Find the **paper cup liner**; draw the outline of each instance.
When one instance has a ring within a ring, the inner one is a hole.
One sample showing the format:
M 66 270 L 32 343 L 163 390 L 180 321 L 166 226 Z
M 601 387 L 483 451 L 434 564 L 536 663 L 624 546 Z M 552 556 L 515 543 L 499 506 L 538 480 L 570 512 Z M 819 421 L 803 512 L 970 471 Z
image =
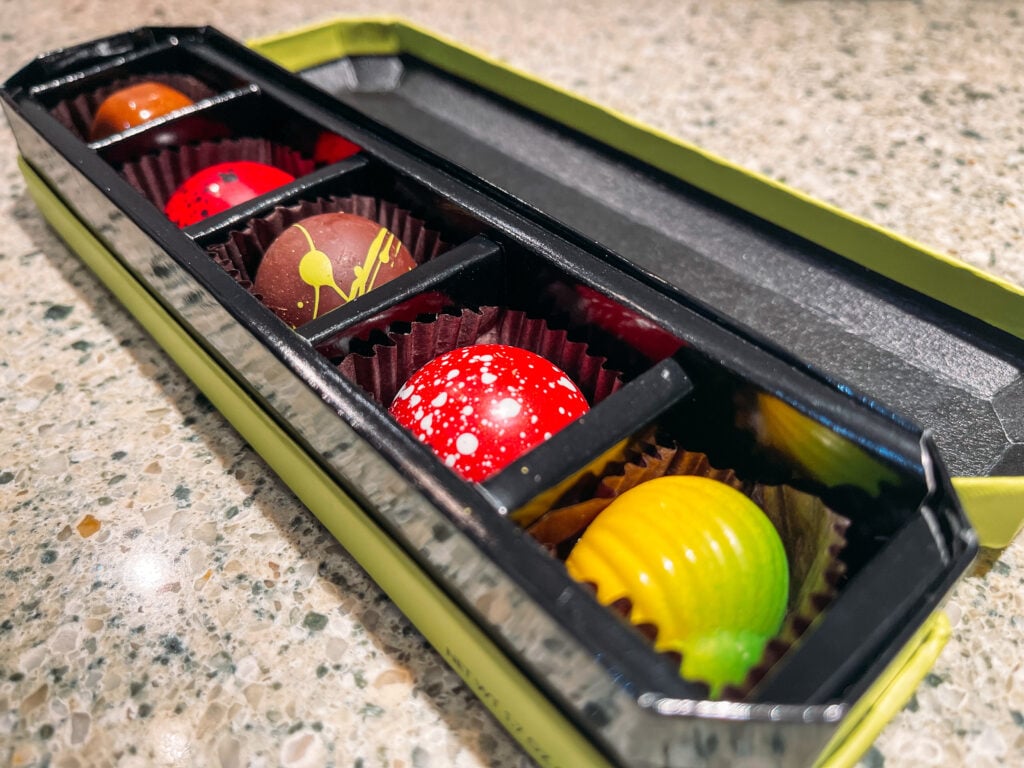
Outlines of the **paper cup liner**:
M 562 369 L 578 386 L 591 405 L 598 403 L 622 385 L 622 373 L 606 367 L 606 358 L 591 354 L 585 343 L 568 339 L 568 330 L 551 328 L 544 319 L 531 317 L 522 311 L 496 307 L 484 307 L 478 310 L 468 309 L 435 315 L 429 319 L 392 325 L 384 334 L 386 341 L 373 346 L 370 354 L 350 353 L 338 364 L 341 373 L 365 390 L 381 405 L 387 408 L 409 376 L 432 359 L 453 349 L 476 344 L 495 343 L 519 347 L 538 354 Z
M 268 216 L 253 219 L 245 223 L 241 229 L 231 231 L 225 242 L 207 247 L 210 257 L 223 268 L 240 284 L 251 292 L 254 279 L 263 255 L 272 243 L 285 229 L 309 217 L 326 213 L 344 212 L 358 215 L 375 221 L 396 235 L 412 256 L 418 266 L 446 251 L 450 247 L 436 230 L 428 228 L 424 221 L 398 205 L 371 196 L 351 195 L 342 197 L 334 196 L 275 208 Z
M 219 163 L 231 161 L 252 161 L 274 166 L 298 178 L 315 170 L 313 161 L 292 148 L 259 138 L 240 138 L 214 141 L 206 141 L 163 150 L 124 164 L 120 170 L 123 177 L 139 192 L 162 211 L 167 201 L 183 182 L 202 169 Z
M 751 498 L 773 523 L 784 545 L 790 570 L 790 592 L 786 614 L 779 632 L 768 642 L 761 660 L 751 668 L 742 685 L 724 687 L 721 698 L 735 700 L 744 699 L 770 669 L 795 643 L 832 601 L 845 574 L 846 565 L 839 557 L 845 546 L 849 520 L 833 512 L 818 498 L 784 485 L 773 486 L 742 480 L 731 470 L 712 467 L 705 454 L 647 442 L 632 447 L 624 462 L 608 468 L 607 474 L 598 480 L 584 500 L 577 491 L 569 491 L 551 510 L 526 528 L 527 532 L 558 557 L 564 558 L 579 535 L 615 498 L 643 482 L 667 475 L 695 475 L 709 477 L 731 486 Z M 621 600 L 608 606 L 629 621 L 631 608 L 629 600 Z M 657 627 L 647 625 L 636 628 L 653 643 L 657 635 Z M 678 664 L 682 661 L 677 654 L 665 654 Z
M 52 116 L 82 140 L 89 141 L 93 121 L 98 108 L 106 98 L 121 89 L 143 82 L 151 81 L 161 83 L 181 92 L 195 102 L 214 96 L 218 92 L 194 76 L 178 73 L 163 72 L 146 75 L 137 75 L 112 81 L 92 90 L 58 102 L 50 111 Z

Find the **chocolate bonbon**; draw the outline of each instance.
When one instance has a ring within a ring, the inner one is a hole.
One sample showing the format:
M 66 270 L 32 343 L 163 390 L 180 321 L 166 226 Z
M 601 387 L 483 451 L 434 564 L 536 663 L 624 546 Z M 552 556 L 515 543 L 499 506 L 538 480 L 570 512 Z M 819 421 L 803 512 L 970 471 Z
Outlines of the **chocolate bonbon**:
M 497 344 L 481 344 L 456 349 L 436 357 L 410 376 L 393 400 L 390 410 L 393 416 L 420 440 L 430 446 L 442 461 L 467 480 L 481 481 L 494 474 L 589 410 L 587 400 L 565 372 L 543 357 L 521 348 Z
M 701 476 L 675 475 L 656 478 L 629 489 L 604 509 L 584 532 L 565 562 L 569 573 L 575 580 L 596 586 L 598 601 L 606 606 L 628 604 L 629 619 L 634 625 L 650 627 L 655 634 L 654 645 L 657 650 L 681 655 L 680 673 L 686 679 L 708 683 L 714 696 L 725 686 L 741 684 L 752 666 L 760 660 L 767 642 L 779 631 L 785 615 L 789 593 L 789 568 L 782 540 L 770 520 L 748 497 L 723 482 Z
M 286 322 L 295 327 L 318 317 L 413 269 L 416 264 L 411 254 L 395 235 L 376 221 L 353 214 L 338 212 L 308 217 L 285 229 L 269 246 L 258 268 L 253 288 L 264 303 Z
M 121 89 L 108 96 L 100 105 L 94 116 L 89 137 L 91 141 L 96 141 L 145 123 L 176 110 L 193 104 L 193 100 L 183 93 L 167 85 L 153 81 L 145 81 Z
M 229 161 L 213 165 L 199 171 L 185 180 L 169 198 L 164 208 L 165 214 L 180 227 L 186 227 L 248 201 L 294 180 L 292 175 L 276 167 L 252 161 Z

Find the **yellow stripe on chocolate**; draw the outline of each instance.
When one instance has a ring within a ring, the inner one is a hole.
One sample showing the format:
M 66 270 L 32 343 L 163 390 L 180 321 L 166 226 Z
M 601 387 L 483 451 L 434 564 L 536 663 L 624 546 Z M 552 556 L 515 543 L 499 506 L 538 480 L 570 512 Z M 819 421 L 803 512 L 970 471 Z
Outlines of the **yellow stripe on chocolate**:
M 656 650 L 682 653 L 684 675 L 709 683 L 714 690 L 728 683 L 738 684 L 751 665 L 757 661 L 766 641 L 778 631 L 785 614 L 789 590 L 788 565 L 782 541 L 769 519 L 749 498 L 722 482 L 699 476 L 666 476 L 645 482 L 621 495 L 604 510 L 587 529 L 565 562 L 571 577 L 597 586 L 597 600 L 606 606 L 625 598 L 633 604 L 630 619 L 635 625 L 650 624 L 657 628 Z M 696 670 L 686 656 L 702 660 Z

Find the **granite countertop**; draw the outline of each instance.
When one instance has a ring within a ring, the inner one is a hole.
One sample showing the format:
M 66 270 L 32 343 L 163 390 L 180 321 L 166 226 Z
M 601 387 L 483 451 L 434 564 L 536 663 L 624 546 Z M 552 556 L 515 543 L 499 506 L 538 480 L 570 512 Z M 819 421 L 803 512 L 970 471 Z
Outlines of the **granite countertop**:
M 7 128 L 0 130 L 0 268 L 0 506 L 5 510 L 0 558 L 0 762 L 17 766 L 171 765 L 407 766 L 526 766 L 530 761 L 387 599 L 49 229 L 28 197 L 15 164 L 16 148 Z M 396 14 L 414 21 L 1014 282 L 1024 285 L 1024 86 L 1019 76 L 1024 16 L 1015 3 L 744 1 L 550 4 L 527 0 L 504 8 L 442 0 L 337 3 L 329 12 L 313 4 L 199 0 L 35 3 L 0 0 L 0 75 L 7 77 L 38 53 L 142 24 L 212 24 L 242 40 L 335 16 Z M 863 759 L 864 766 L 1024 765 L 1024 536 L 1002 552 L 987 552 L 947 603 L 954 636 L 924 683 Z

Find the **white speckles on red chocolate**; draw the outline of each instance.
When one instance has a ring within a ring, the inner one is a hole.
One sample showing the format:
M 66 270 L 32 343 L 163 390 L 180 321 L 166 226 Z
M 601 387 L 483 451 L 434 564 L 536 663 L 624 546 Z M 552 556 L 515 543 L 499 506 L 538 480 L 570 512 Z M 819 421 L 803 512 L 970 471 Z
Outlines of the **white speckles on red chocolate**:
M 564 372 L 543 358 L 523 349 L 500 345 L 478 345 L 451 351 L 435 359 L 413 374 L 399 392 L 391 406 L 392 415 L 421 441 L 429 445 L 447 465 L 469 480 L 481 482 L 588 410 L 585 398 Z
M 493 411 L 495 416 L 502 420 L 506 420 L 514 418 L 519 414 L 522 408 L 522 404 L 516 399 L 512 397 L 508 397 L 499 401 Z M 565 412 L 563 408 L 559 408 L 560 414 Z
M 456 447 L 459 453 L 463 455 L 470 455 L 474 453 L 479 446 L 479 442 L 476 436 L 470 433 L 465 433 L 456 438 Z

